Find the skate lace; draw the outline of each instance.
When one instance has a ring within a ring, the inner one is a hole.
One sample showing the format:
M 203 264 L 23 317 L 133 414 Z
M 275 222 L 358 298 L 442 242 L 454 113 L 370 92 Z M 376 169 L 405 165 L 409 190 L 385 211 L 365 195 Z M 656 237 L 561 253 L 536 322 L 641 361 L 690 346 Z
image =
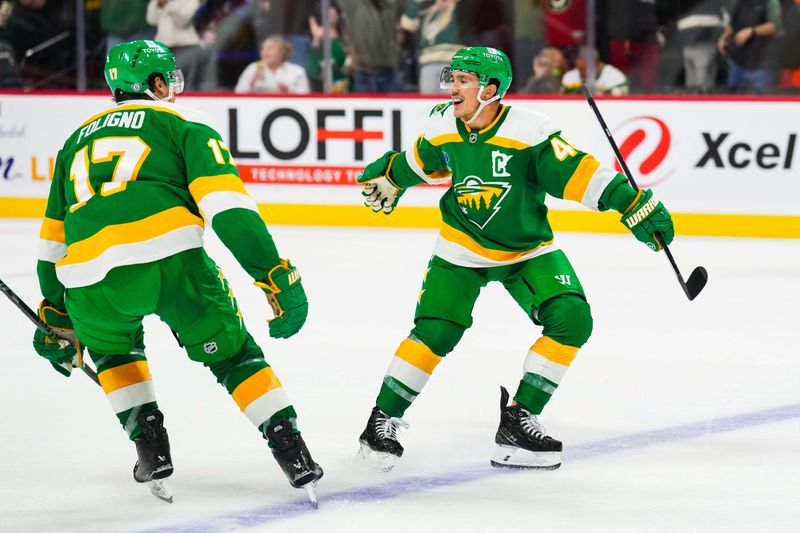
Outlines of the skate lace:
M 400 427 L 406 429 L 410 426 L 406 421 L 401 418 L 393 417 L 376 417 L 375 429 L 379 438 L 386 439 L 396 440 L 397 429 Z
M 520 409 L 519 413 L 520 415 L 520 425 L 524 432 L 533 438 L 541 440 L 546 437 L 546 431 L 544 427 L 538 419 L 538 417 L 524 409 Z

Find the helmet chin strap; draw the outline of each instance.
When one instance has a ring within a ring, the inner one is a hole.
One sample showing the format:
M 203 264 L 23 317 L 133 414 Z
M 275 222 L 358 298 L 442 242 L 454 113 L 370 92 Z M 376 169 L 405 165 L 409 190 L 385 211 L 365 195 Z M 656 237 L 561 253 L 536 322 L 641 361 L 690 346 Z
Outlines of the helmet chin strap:
M 480 85 L 479 88 L 478 95 L 476 95 L 476 98 L 479 103 L 479 107 L 473 115 L 469 120 L 464 123 L 467 125 L 471 125 L 485 107 L 489 104 L 495 101 L 500 99 L 500 95 L 496 94 L 496 95 L 487 100 L 483 100 L 480 96 L 486 88 L 486 85 Z

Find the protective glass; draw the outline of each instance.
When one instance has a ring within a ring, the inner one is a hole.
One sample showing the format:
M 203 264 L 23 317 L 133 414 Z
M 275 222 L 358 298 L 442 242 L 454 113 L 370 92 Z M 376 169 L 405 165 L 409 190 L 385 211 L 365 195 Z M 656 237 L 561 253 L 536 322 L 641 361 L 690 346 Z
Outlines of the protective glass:
M 179 69 L 167 72 L 168 82 L 169 85 L 173 86 L 174 94 L 179 94 L 183 92 L 184 88 L 184 77 L 182 71 Z
M 479 88 L 479 80 L 477 75 L 471 72 L 459 70 L 452 70 L 451 67 L 444 67 L 440 75 L 440 89 L 449 90 L 454 84 L 461 88 Z

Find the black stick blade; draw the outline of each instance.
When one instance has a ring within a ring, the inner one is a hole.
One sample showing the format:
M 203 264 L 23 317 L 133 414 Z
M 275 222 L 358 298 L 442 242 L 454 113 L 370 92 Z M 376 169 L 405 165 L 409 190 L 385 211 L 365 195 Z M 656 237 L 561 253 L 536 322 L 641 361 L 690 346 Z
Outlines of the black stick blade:
M 695 298 L 703 289 L 706 285 L 708 280 L 708 274 L 705 268 L 699 265 L 690 275 L 686 283 L 686 292 L 690 301 L 695 299 Z

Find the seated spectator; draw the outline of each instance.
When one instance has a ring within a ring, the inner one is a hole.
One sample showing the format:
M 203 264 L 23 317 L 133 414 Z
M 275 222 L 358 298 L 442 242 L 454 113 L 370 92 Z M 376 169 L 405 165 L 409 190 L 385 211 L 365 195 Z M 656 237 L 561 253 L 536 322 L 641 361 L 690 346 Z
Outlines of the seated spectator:
M 533 70 L 533 74 L 530 76 L 521 92 L 524 94 L 555 94 L 560 92 L 561 86 L 561 82 L 566 66 L 566 59 L 563 54 L 558 48 L 552 47 L 543 48 L 532 60 Z
M 332 93 L 345 93 L 348 89 L 348 78 L 346 70 L 347 56 L 341 37 L 339 12 L 337 7 L 332 4 L 329 9 L 329 16 L 332 62 Z M 311 82 L 312 88 L 315 92 L 321 92 L 323 88 L 323 36 L 324 30 L 318 17 L 311 15 L 309 19 L 309 28 L 311 36 L 311 46 L 308 50 L 306 64 L 307 73 Z
M 628 80 L 624 74 L 612 65 L 604 63 L 597 58 L 595 71 L 596 75 L 595 83 L 593 89 L 594 94 L 620 96 L 629 94 Z M 587 49 L 581 48 L 580 52 L 575 62 L 575 68 L 565 73 L 562 79 L 562 92 L 566 94 L 581 94 L 581 86 L 584 82 L 586 77 L 587 57 Z
M 302 66 L 289 62 L 288 59 L 291 55 L 291 43 L 278 36 L 271 36 L 263 41 L 260 51 L 261 59 L 248 65 L 240 76 L 235 88 L 236 93 L 281 93 L 304 94 L 309 92 L 309 81 L 305 70 Z

